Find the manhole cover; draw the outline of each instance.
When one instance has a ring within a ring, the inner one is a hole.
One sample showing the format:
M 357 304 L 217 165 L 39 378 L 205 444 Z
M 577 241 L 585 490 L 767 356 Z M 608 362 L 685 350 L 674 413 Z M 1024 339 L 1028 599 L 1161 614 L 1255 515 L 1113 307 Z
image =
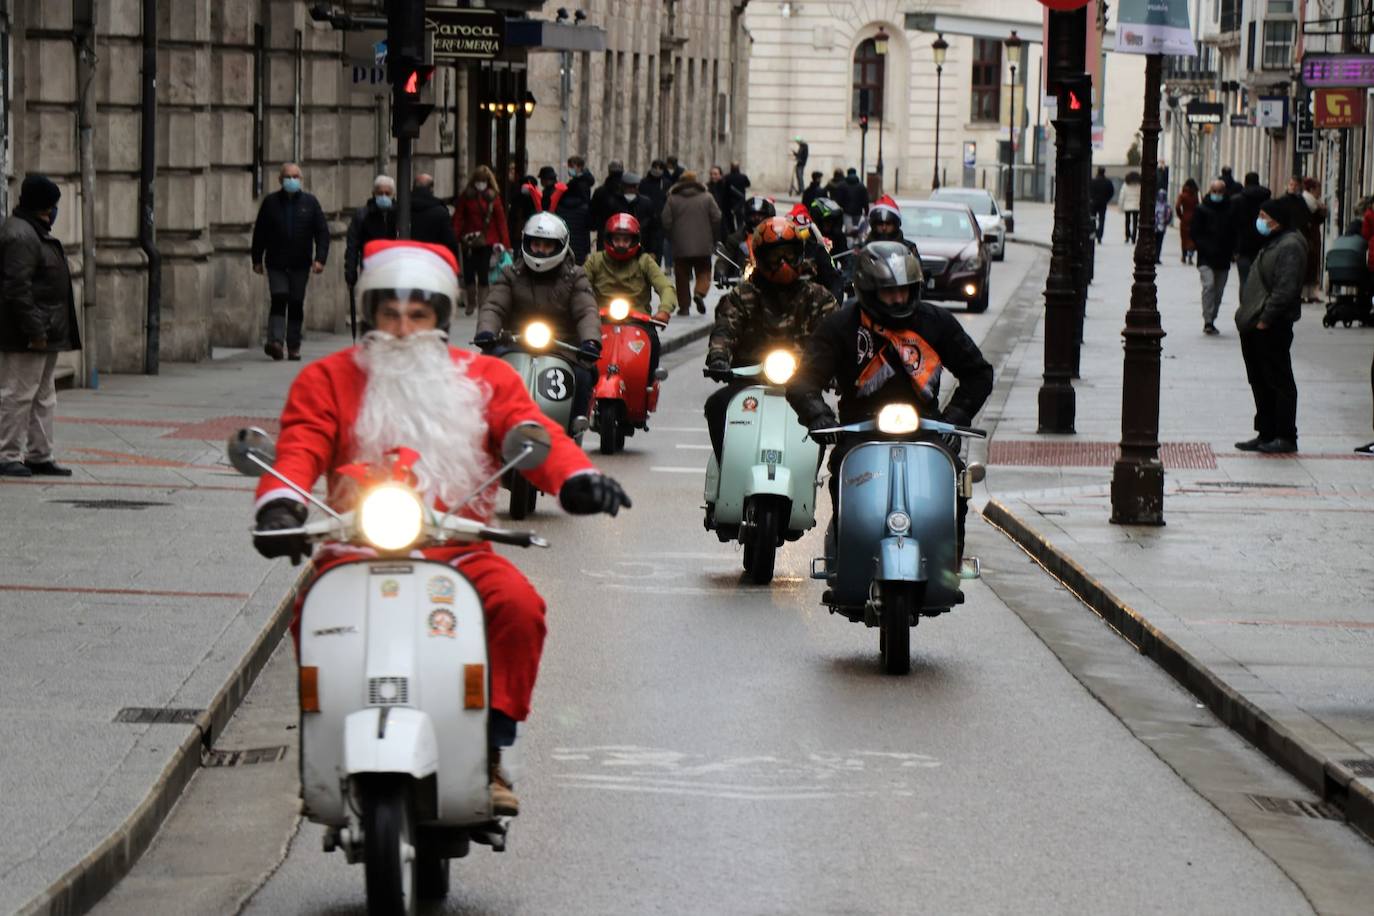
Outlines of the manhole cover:
M 61 499 L 59 500 L 49 500 L 50 503 L 71 505 L 78 508 L 100 510 L 141 510 L 153 507 L 164 507 L 173 505 L 165 502 L 114 499 Z
M 1120 454 L 1119 443 L 1092 441 L 994 440 L 989 447 L 988 463 L 994 465 L 1069 467 L 1112 467 Z M 1164 467 L 1172 469 L 1216 469 L 1216 457 L 1209 444 L 1202 442 L 1167 442 L 1160 445 L 1160 459 Z
M 144 724 L 193 724 L 204 711 L 203 709 L 184 708 L 125 707 L 117 713 L 113 721 L 117 723 Z
M 1343 813 L 1332 804 L 1325 802 L 1313 802 L 1295 799 L 1247 794 L 1247 798 L 1261 810 L 1270 813 L 1321 819 L 1345 820 Z
M 207 752 L 203 757 L 203 766 L 208 767 L 235 767 L 278 762 L 286 756 L 288 748 L 286 745 L 238 750 L 225 750 L 217 749 Z

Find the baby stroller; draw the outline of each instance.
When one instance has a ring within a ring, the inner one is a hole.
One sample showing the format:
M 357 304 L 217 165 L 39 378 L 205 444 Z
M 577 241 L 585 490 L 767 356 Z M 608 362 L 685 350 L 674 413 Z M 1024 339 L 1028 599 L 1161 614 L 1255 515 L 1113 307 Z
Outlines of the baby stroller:
M 1331 328 L 1339 322 L 1348 329 L 1357 321 L 1363 326 L 1374 325 L 1374 315 L 1371 311 L 1371 294 L 1374 290 L 1374 280 L 1367 265 L 1368 244 L 1359 231 L 1359 222 L 1347 226 L 1347 233 L 1335 240 L 1327 254 L 1326 262 L 1330 299 L 1322 322 L 1324 327 Z

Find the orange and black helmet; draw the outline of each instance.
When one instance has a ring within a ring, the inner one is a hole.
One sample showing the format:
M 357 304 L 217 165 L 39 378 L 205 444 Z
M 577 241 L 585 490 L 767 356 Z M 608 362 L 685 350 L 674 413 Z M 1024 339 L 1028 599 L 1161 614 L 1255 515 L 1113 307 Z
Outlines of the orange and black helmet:
M 636 257 L 641 249 L 641 228 L 638 220 L 630 213 L 619 213 L 611 216 L 607 221 L 604 228 L 606 254 L 611 258 L 622 261 L 629 261 Z
M 796 281 L 800 276 L 799 266 L 803 255 L 803 241 L 795 225 L 791 220 L 781 217 L 772 217 L 761 222 L 755 229 L 750 240 L 750 248 L 758 276 L 774 284 L 786 286 Z

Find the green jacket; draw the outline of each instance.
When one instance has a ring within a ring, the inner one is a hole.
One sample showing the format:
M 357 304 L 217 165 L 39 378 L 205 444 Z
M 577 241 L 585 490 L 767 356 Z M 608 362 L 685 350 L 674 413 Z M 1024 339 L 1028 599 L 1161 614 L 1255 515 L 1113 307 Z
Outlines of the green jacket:
M 719 354 L 730 360 L 733 367 L 759 364 L 767 351 L 779 345 L 802 348 L 823 317 L 836 309 L 835 299 L 824 287 L 803 279 L 784 288 L 752 281 L 742 282 L 717 304 L 707 359 Z
M 615 296 L 626 296 L 639 309 L 652 314 L 651 301 L 653 291 L 658 293 L 661 311 L 673 312 L 679 307 L 674 287 L 652 256 L 646 253 L 631 261 L 621 261 L 608 257 L 604 251 L 592 253 L 583 266 L 600 306 Z
M 1307 261 L 1307 246 L 1300 231 L 1287 230 L 1266 243 L 1258 252 L 1240 294 L 1240 303 L 1235 314 L 1235 322 L 1239 332 L 1253 331 L 1262 319 L 1269 327 L 1281 323 L 1293 324 L 1301 317 L 1301 289 Z

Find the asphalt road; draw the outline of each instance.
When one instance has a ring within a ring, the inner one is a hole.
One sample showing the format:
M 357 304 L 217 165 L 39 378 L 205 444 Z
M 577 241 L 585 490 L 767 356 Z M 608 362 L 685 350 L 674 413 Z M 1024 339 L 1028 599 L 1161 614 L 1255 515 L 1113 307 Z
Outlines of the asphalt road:
M 700 344 L 664 361 L 673 370 L 653 432 L 630 439 L 627 453 L 597 462 L 624 483 L 637 505 L 617 519 L 573 519 L 542 503 L 533 523 L 555 547 L 516 558 L 549 600 L 550 631 L 532 718 L 522 732 L 516 776 L 523 807 L 504 855 L 480 847 L 453 865 L 453 893 L 431 913 L 742 913 L 1310 913 L 1308 898 L 1281 868 L 1090 692 L 993 589 L 999 575 L 1024 586 L 1041 612 L 1061 609 L 1093 665 L 1114 666 L 1135 696 L 1179 715 L 1197 716 L 1191 699 L 1097 623 L 994 531 L 970 516 L 969 550 L 984 556 L 985 581 L 966 584 L 967 604 L 913 632 L 913 671 L 901 679 L 879 674 L 877 632 L 829 615 L 818 603 L 822 584 L 805 577 L 823 528 L 779 551 L 777 579 L 767 588 L 743 583 L 739 553 L 702 529 L 701 492 L 707 440 L 699 406 L 712 388 L 698 372 L 704 349 Z M 248 914 L 364 913 L 363 871 L 320 851 L 321 828 L 302 823 L 280 865 L 246 905 Z M 994 273 L 993 307 L 986 316 L 962 316 L 975 338 L 985 337 L 1037 253 L 1015 245 Z M 1342 826 L 1326 823 L 1341 850 L 1358 858 L 1367 847 Z M 276 821 L 253 841 L 269 851 L 284 841 Z M 1249 767 L 1268 767 L 1253 750 L 1230 748 Z M 288 664 L 265 671 L 264 680 L 291 677 Z M 208 832 L 214 818 L 200 805 L 194 819 Z M 242 843 L 253 831 L 229 830 Z

